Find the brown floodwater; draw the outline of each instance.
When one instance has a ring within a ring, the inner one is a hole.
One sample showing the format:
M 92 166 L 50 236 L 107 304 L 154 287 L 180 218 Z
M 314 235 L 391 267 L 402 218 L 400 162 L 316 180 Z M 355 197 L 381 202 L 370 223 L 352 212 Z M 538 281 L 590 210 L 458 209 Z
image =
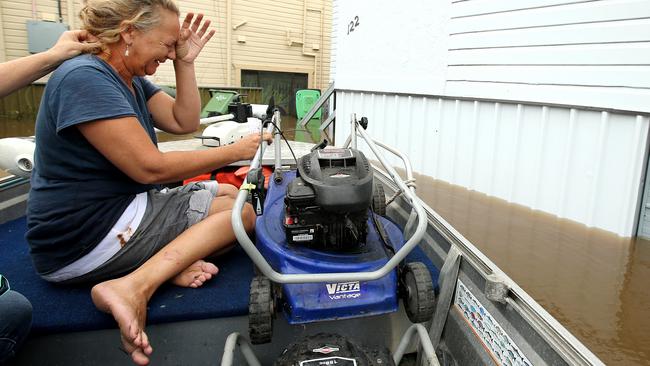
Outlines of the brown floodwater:
M 28 119 L 22 119 L 18 120 L 14 119 L 4 119 L 0 116 L 0 138 L 11 137 L 25 137 L 34 135 L 34 125 L 35 119 L 32 118 Z
M 422 199 L 485 254 L 604 362 L 609 365 L 650 365 L 650 250 L 650 241 L 626 238 L 551 215 L 427 177 L 419 176 L 417 180 L 417 193 Z
M 550 215 L 424 176 L 418 176 L 418 195 L 494 262 L 572 333 L 608 365 L 650 365 L 650 289 L 647 284 L 650 280 L 650 242 L 640 239 L 622 238 L 614 234 Z M 29 136 L 35 134 L 33 121 L 0 120 L 0 137 Z M 185 139 L 201 133 L 178 136 L 159 134 L 159 141 Z M 288 130 L 295 127 L 295 119 L 283 118 L 282 128 Z M 288 139 L 294 135 L 287 130 Z

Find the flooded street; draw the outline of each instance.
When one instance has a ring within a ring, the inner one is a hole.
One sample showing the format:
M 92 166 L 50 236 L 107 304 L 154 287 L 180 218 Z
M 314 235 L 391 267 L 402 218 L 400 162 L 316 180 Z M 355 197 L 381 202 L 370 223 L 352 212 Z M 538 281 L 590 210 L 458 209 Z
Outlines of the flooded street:
M 34 135 L 35 120 L 34 118 L 15 120 L 17 119 L 4 119 L 0 117 L 0 138 L 11 137 L 25 137 Z
M 419 196 L 484 253 L 546 309 L 550 313 L 608 365 L 650 365 L 650 289 L 647 284 L 650 279 L 650 242 L 638 239 L 623 238 L 601 230 L 588 228 L 580 224 L 536 211 L 426 177 L 420 176 L 416 182 Z M 33 121 L 0 120 L 0 137 L 34 135 Z M 180 136 L 159 134 L 159 141 L 187 139 L 201 132 Z M 290 129 L 295 128 L 295 119 L 285 118 L 282 124 L 290 139 L 293 135 Z
M 650 365 L 650 289 L 647 284 L 650 277 L 650 242 L 638 239 L 622 238 L 610 233 L 536 211 L 460 187 L 420 176 L 417 180 L 417 191 L 419 196 L 484 253 L 574 335 L 608 365 Z

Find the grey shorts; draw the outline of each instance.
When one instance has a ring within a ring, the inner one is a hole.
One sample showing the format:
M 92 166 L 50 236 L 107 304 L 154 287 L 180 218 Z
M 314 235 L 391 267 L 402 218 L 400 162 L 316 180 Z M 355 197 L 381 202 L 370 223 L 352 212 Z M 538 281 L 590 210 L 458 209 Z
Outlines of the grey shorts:
M 89 283 L 96 283 L 125 275 L 132 272 L 187 229 L 207 217 L 213 198 L 217 195 L 218 184 L 215 180 L 206 182 L 195 182 L 179 187 L 160 191 L 154 190 L 147 191 L 147 206 L 143 218 L 135 232 L 122 248 L 106 262 L 90 272 L 78 277 L 61 282 L 66 284 Z

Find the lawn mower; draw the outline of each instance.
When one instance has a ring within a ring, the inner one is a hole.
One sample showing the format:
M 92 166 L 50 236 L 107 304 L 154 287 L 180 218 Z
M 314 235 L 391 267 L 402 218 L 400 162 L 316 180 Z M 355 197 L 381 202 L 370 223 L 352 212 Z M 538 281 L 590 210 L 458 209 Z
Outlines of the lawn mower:
M 273 330 L 273 319 L 277 310 L 281 310 L 289 324 L 297 324 L 371 316 L 398 311 L 398 298 L 403 297 L 406 313 L 413 323 L 427 322 L 432 316 L 435 300 L 433 284 L 427 267 L 421 262 L 404 263 L 404 258 L 420 241 L 427 223 L 413 187 L 407 187 L 379 153 L 376 144 L 366 133 L 367 119 L 352 122 L 353 127 L 351 136 L 342 148 L 330 148 L 322 144 L 313 148 L 311 152 L 297 159 L 295 169 L 283 169 L 280 162 L 280 148 L 279 113 L 275 112 L 270 128 L 274 133 L 276 167 L 267 191 L 263 191 L 264 178 L 257 164 L 264 152 L 264 146 L 260 147 L 233 209 L 233 227 L 240 243 L 256 265 L 258 274 L 251 281 L 249 309 L 249 336 L 253 344 L 270 343 Z M 373 179 L 373 168 L 363 152 L 356 148 L 357 133 L 365 139 L 368 145 L 396 182 L 402 192 L 414 205 L 405 236 L 402 229 L 385 217 L 386 201 L 382 185 Z M 248 238 L 241 223 L 241 209 L 249 191 L 258 216 L 255 231 L 255 244 Z M 390 151 L 397 152 L 381 144 Z

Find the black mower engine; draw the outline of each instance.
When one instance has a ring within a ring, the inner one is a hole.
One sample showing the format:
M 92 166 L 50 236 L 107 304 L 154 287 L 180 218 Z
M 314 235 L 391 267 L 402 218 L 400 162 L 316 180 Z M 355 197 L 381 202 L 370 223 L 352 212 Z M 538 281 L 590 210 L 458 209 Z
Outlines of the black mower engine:
M 368 160 L 360 151 L 353 149 L 321 149 L 299 158 L 297 177 L 288 186 L 285 202 L 286 211 L 284 225 L 288 243 L 326 251 L 355 251 L 365 242 L 368 229 L 367 225 L 368 213 L 373 198 L 373 175 Z

